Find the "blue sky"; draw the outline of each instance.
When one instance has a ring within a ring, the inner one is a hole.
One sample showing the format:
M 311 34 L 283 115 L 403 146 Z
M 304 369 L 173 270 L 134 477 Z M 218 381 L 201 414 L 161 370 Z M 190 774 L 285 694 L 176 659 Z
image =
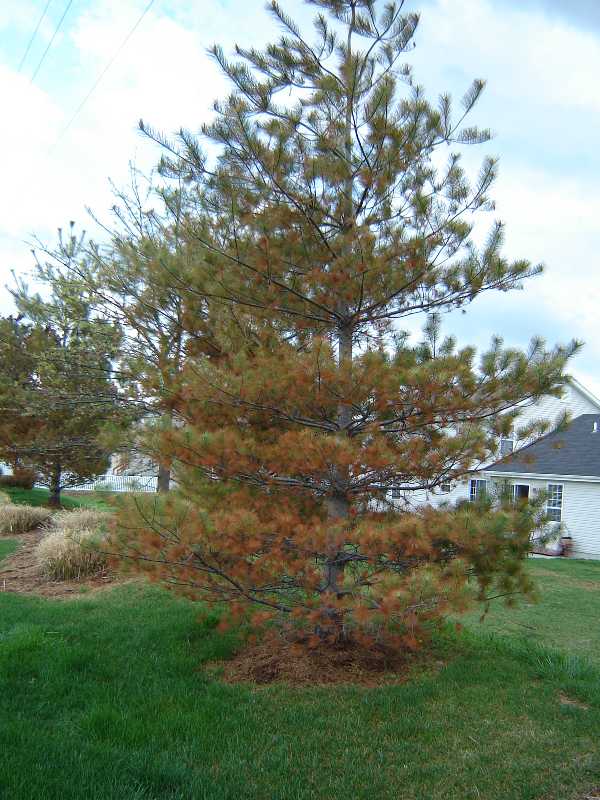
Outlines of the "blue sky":
M 571 369 L 583 383 L 600 396 L 600 149 L 597 144 L 600 122 L 600 2 L 594 0 L 407 0 L 406 8 L 423 12 L 415 50 L 408 58 L 430 97 L 449 90 L 458 98 L 476 76 L 489 82 L 472 121 L 492 128 L 497 136 L 488 145 L 468 151 L 467 162 L 474 169 L 486 153 L 500 156 L 500 176 L 493 194 L 497 207 L 493 215 L 506 221 L 506 253 L 546 264 L 546 274 L 528 283 L 522 292 L 489 295 L 476 301 L 466 314 L 449 314 L 444 324 L 462 342 L 484 347 L 493 334 L 502 334 L 510 345 L 525 346 L 532 335 L 541 334 L 551 343 L 577 337 L 587 342 Z M 27 243 L 35 235 L 51 244 L 57 228 L 72 220 L 92 232 L 86 206 L 106 220 L 111 203 L 109 180 L 125 185 L 130 160 L 147 172 L 156 161 L 157 152 L 135 130 L 139 117 L 168 132 L 183 126 L 195 129 L 210 115 L 212 99 L 226 91 L 226 85 L 205 52 L 215 40 L 230 49 L 234 42 L 260 45 L 274 36 L 275 28 L 263 9 L 263 0 L 157 0 L 68 131 L 63 132 L 77 107 L 146 6 L 149 0 L 74 0 L 33 85 L 29 80 L 68 2 L 53 0 L 21 72 L 16 71 L 30 36 L 47 0 L 4 0 L 0 5 L 0 150 L 3 155 L 3 190 L 0 196 L 0 287 L 10 280 L 10 269 L 25 275 L 33 264 Z M 298 0 L 282 0 L 282 5 L 295 16 L 309 23 L 312 10 Z M 8 293 L 0 290 L 0 314 L 11 309 Z

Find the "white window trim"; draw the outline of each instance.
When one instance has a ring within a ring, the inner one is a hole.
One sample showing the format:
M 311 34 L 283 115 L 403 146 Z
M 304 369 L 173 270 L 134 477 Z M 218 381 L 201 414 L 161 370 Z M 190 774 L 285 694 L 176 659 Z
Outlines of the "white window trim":
M 548 495 L 546 502 L 546 514 L 550 511 L 559 511 L 560 518 L 556 520 L 550 520 L 553 522 L 562 522 L 564 517 L 564 483 L 548 482 L 546 488 Z M 550 505 L 550 486 L 556 487 L 560 487 L 561 490 L 560 495 L 560 505 Z
M 516 480 L 511 485 L 512 491 L 512 495 L 513 503 L 517 499 L 515 490 L 517 486 L 527 486 L 529 491 L 527 500 L 532 497 L 532 487 L 530 483 Z
M 481 495 L 477 492 L 477 484 L 483 484 L 483 494 L 487 493 L 487 485 L 488 481 L 484 478 L 477 478 L 479 479 L 471 478 L 469 485 L 469 501 L 474 502 L 479 499 Z

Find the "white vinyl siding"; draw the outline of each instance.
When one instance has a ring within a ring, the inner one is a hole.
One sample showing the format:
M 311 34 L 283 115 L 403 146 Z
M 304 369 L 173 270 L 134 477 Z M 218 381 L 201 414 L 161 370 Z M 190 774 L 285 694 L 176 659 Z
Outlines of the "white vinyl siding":
M 566 479 L 563 483 L 562 510 L 562 522 L 566 533 L 573 538 L 573 557 L 590 558 L 600 559 L 600 483 L 584 482 L 568 482 Z
M 574 418 L 587 413 L 598 414 L 600 408 L 573 385 L 567 384 L 564 389 L 562 398 L 550 397 L 545 397 L 533 404 L 522 405 L 522 410 L 515 422 L 515 427 L 519 428 L 539 420 L 546 420 L 555 425 L 566 411 Z M 511 441 L 513 450 L 517 449 L 523 444 L 511 437 L 500 438 L 498 445 L 498 454 L 488 463 L 492 463 L 502 457 L 506 456 L 510 452 L 504 452 L 502 447 L 509 451 Z
M 539 419 L 545 419 L 554 422 L 558 420 L 564 412 L 568 411 L 573 418 L 590 413 L 597 414 L 599 410 L 598 406 L 592 402 L 573 386 L 568 385 L 564 388 L 563 398 L 545 397 L 534 404 L 524 407 L 515 424 L 519 427 Z
M 562 486 L 561 499 L 561 518 L 564 534 L 572 537 L 573 543 L 572 557 L 581 558 L 600 559 L 600 482 L 582 481 L 571 481 L 566 477 L 550 481 L 542 479 L 528 479 L 514 475 L 501 478 L 489 476 L 489 480 L 494 482 L 508 480 L 512 484 L 522 484 L 526 479 L 530 486 L 530 498 L 538 492 L 549 493 L 549 486 Z
M 567 476 L 550 480 L 541 478 L 529 478 L 525 476 L 509 475 L 500 477 L 487 475 L 490 493 L 494 485 L 507 481 L 512 485 L 528 484 L 530 488 L 529 497 L 533 498 L 540 491 L 548 494 L 549 486 L 562 486 L 560 512 L 564 534 L 572 537 L 573 543 L 572 557 L 581 558 L 600 559 L 600 482 L 570 480 Z M 460 499 L 457 492 L 462 491 L 462 500 L 470 497 L 470 481 L 453 487 L 452 500 Z M 437 500 L 447 499 L 449 495 L 438 495 Z

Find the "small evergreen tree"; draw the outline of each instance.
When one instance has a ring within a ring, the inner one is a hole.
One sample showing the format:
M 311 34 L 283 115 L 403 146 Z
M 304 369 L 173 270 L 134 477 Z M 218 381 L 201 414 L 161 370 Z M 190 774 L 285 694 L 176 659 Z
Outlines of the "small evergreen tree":
M 3 457 L 7 460 L 34 469 L 40 483 L 50 487 L 50 504 L 59 505 L 62 490 L 85 482 L 105 473 L 110 461 L 110 450 L 101 442 L 104 433 L 124 430 L 132 421 L 132 413 L 120 400 L 117 387 L 111 379 L 111 362 L 118 352 L 120 332 L 118 327 L 92 317 L 90 301 L 55 266 L 38 264 L 37 276 L 49 288 L 49 296 L 32 295 L 22 280 L 12 292 L 23 322 L 3 321 L 7 336 L 3 339 L 0 381 L 2 388 L 3 416 L 0 425 Z M 72 235 L 59 244 L 66 258 L 77 259 L 82 244 Z M 15 374 L 14 364 L 22 364 L 19 374 Z
M 440 341 L 437 318 L 429 316 L 426 342 L 414 347 L 397 330 L 404 318 L 464 307 L 485 291 L 513 289 L 542 269 L 525 260 L 509 261 L 502 254 L 503 226 L 495 222 L 482 249 L 473 244 L 472 230 L 479 213 L 493 208 L 488 194 L 496 173 L 496 162 L 488 157 L 472 186 L 460 164 L 459 146 L 488 142 L 489 132 L 464 124 L 484 88 L 483 80 L 474 81 L 455 112 L 447 94 L 431 105 L 400 61 L 412 43 L 419 18 L 392 1 L 378 8 L 374 0 L 314 0 L 316 40 L 311 43 L 275 1 L 269 7 L 285 34 L 264 50 L 236 48 L 238 60 L 231 63 L 217 46 L 212 53 L 234 85 L 232 96 L 215 105 L 215 120 L 202 131 L 220 150 L 214 166 L 204 157 L 197 139 L 185 131 L 174 144 L 142 125 L 167 151 L 161 163 L 163 174 L 185 180 L 194 206 L 186 211 L 185 234 L 197 253 L 187 292 L 214 307 L 213 358 L 193 353 L 184 367 L 176 409 L 186 425 L 164 434 L 162 447 L 176 465 L 184 502 L 169 501 L 164 512 L 124 526 L 121 547 L 141 568 L 180 591 L 245 610 L 253 606 L 309 630 L 312 642 L 387 634 L 410 648 L 417 644 L 425 622 L 464 602 L 466 582 L 475 578 L 481 600 L 496 586 L 502 595 L 529 587 L 522 566 L 532 528 L 540 521 L 539 508 L 502 501 L 435 510 L 412 502 L 410 498 L 460 477 L 490 454 L 497 432 L 514 421 L 519 403 L 560 392 L 565 365 L 577 344 L 549 350 L 537 340 L 527 352 L 504 348 L 499 338 L 478 361 L 472 347 L 457 348 L 451 338 Z M 205 322 L 185 318 L 190 337 L 206 335 Z M 390 491 L 406 499 L 404 508 L 394 512 L 384 503 Z M 440 169 L 438 151 L 450 148 L 447 164 Z
M 13 474 L 18 474 L 23 467 L 14 443 L 28 441 L 34 438 L 39 422 L 23 414 L 27 398 L 36 385 L 36 355 L 46 337 L 44 331 L 37 331 L 23 322 L 21 316 L 0 318 L 0 459 L 10 464 Z
M 187 286 L 191 247 L 181 236 L 181 225 L 186 199 L 181 189 L 158 188 L 132 168 L 130 185 L 127 190 L 116 190 L 112 226 L 101 225 L 110 235 L 106 242 L 88 242 L 75 259 L 61 247 L 51 250 L 43 248 L 46 257 L 59 268 L 61 279 L 69 280 L 76 291 L 85 293 L 97 318 L 118 327 L 121 333 L 119 348 L 113 363 L 113 374 L 131 404 L 139 409 L 144 424 L 132 429 L 129 444 L 121 442 L 121 447 L 138 457 L 142 455 L 151 458 L 158 466 L 158 492 L 168 491 L 171 480 L 169 459 L 164 459 L 156 444 L 156 437 L 145 435 L 156 429 L 169 429 L 175 422 L 176 411 L 173 401 L 185 356 L 186 332 L 183 315 L 190 313 L 192 300 L 194 316 L 202 316 L 202 302 L 189 297 Z

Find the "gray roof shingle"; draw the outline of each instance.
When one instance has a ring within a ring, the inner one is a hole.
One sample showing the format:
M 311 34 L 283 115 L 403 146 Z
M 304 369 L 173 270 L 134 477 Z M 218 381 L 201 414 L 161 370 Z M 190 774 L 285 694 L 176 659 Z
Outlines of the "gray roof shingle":
M 547 434 L 535 442 L 488 466 L 483 471 L 514 473 L 534 473 L 545 474 L 600 477 L 600 414 L 584 414 L 572 420 L 564 430 Z M 595 423 L 598 432 L 593 433 Z

